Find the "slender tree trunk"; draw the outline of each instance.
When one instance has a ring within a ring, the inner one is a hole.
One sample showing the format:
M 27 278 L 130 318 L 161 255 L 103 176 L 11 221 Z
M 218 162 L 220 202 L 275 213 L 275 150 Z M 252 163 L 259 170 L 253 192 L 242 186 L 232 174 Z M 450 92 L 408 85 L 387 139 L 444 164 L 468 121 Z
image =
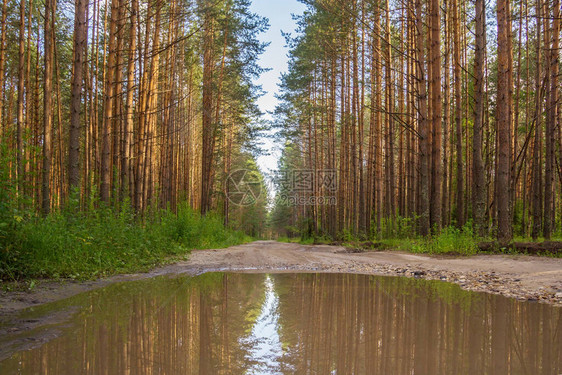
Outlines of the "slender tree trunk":
M 429 151 L 428 130 L 427 107 L 427 97 L 425 73 L 425 65 L 423 27 L 422 16 L 422 4 L 421 0 L 416 0 L 416 21 L 415 25 L 417 38 L 416 43 L 417 74 L 418 88 L 418 126 L 419 148 L 419 210 L 418 214 L 419 218 L 419 233 L 423 236 L 428 235 L 430 230 L 429 195 Z
M 121 181 L 121 195 L 124 196 L 127 188 L 131 195 L 133 192 L 131 181 L 130 161 L 131 141 L 131 133 L 134 127 L 134 109 L 133 105 L 135 82 L 135 72 L 136 68 L 135 63 L 136 59 L 137 25 L 136 21 L 138 14 L 138 0 L 132 0 L 130 14 L 129 47 L 129 52 L 127 70 L 127 90 L 125 107 L 126 115 L 126 119 L 124 123 L 123 134 L 123 143 L 122 147 L 123 151 L 122 158 Z
M 80 139 L 82 126 L 80 121 L 81 107 L 81 94 L 82 90 L 84 61 L 87 39 L 87 25 L 86 12 L 88 5 L 88 0 L 76 0 L 75 5 L 74 44 L 74 56 L 71 95 L 71 113 L 69 137 L 68 172 L 68 181 L 70 190 L 80 188 Z
M 123 150 L 121 149 L 123 136 L 123 81 L 124 49 L 125 23 L 126 18 L 125 13 L 125 0 L 119 0 L 116 30 L 116 47 L 115 66 L 113 76 L 114 81 L 113 96 L 113 115 L 111 128 L 112 130 L 112 141 L 111 186 L 111 193 L 114 201 L 118 203 L 121 196 L 120 179 L 121 167 L 120 162 L 122 159 Z
M 456 165 L 457 169 L 456 174 L 457 183 L 456 188 L 456 220 L 459 227 L 463 226 L 465 222 L 464 191 L 464 172 L 463 174 L 464 166 L 462 145 L 463 141 L 461 112 L 462 114 L 461 91 L 461 59 L 460 52 L 461 48 L 459 14 L 458 0 L 454 0 L 453 18 L 454 40 L 454 60 L 455 100 L 455 123 L 456 145 Z
M 431 0 L 430 26 L 431 24 L 430 41 L 431 65 L 431 79 L 430 83 L 431 87 L 432 127 L 432 172 L 431 197 L 430 224 L 432 228 L 440 228 L 442 219 L 441 206 L 442 193 L 441 188 L 441 182 L 443 170 L 441 154 L 442 140 L 441 110 L 442 106 L 441 101 L 441 70 L 440 55 L 441 51 L 440 34 L 439 0 Z
M 551 40 L 551 47 L 549 52 L 550 94 L 548 95 L 549 101 L 547 108 L 547 113 L 546 134 L 545 138 L 546 146 L 546 155 L 544 204 L 543 235 L 546 239 L 550 239 L 552 233 L 554 194 L 554 160 L 555 162 L 554 148 L 555 132 L 557 124 L 558 90 L 559 45 L 560 31 L 560 0 L 554 0 L 552 7 L 552 25 L 550 38 Z
M 25 21 L 26 17 L 25 8 L 25 0 L 20 0 L 20 16 L 19 39 L 18 72 L 18 87 L 17 110 L 17 124 L 16 137 L 17 149 L 16 156 L 17 170 L 16 168 L 18 199 L 23 195 L 23 180 L 24 176 L 23 169 L 23 159 L 24 155 L 23 140 L 23 129 L 25 125 L 24 120 L 24 101 L 25 79 Z
M 45 216 L 49 214 L 50 210 L 50 200 L 51 186 L 50 181 L 51 173 L 52 151 L 52 119 L 53 75 L 54 43 L 53 16 L 55 12 L 55 0 L 45 0 L 44 44 L 44 78 L 43 129 L 43 156 L 42 179 L 42 212 Z
M 383 212 L 383 186 L 382 159 L 383 155 L 382 118 L 382 65 L 383 57 L 381 49 L 381 38 L 380 34 L 382 30 L 381 25 L 381 15 L 378 6 L 375 10 L 374 19 L 375 24 L 374 31 L 374 50 L 376 53 L 373 57 L 373 62 L 375 73 L 375 94 L 374 92 L 375 102 L 373 109 L 375 112 L 375 151 L 374 155 L 375 173 L 375 201 L 376 227 L 380 232 Z
M 33 200 L 35 207 L 41 206 L 42 182 L 42 166 L 40 162 L 40 157 L 36 151 L 35 153 L 34 161 L 35 166 L 34 170 L 35 174 L 33 181 Z M 35 54 L 35 61 L 34 100 L 33 102 L 37 118 L 39 117 L 40 97 L 40 89 L 39 66 L 40 62 L 39 43 L 36 43 Z M 34 141 L 33 145 L 38 149 L 41 147 L 40 140 L 43 129 L 43 123 L 40 124 L 38 120 L 34 127 Z M 37 27 L 37 41 L 39 41 L 42 30 Z
M 101 169 L 101 176 L 100 199 L 104 202 L 109 202 L 110 198 L 111 182 L 111 132 L 113 115 L 115 78 L 116 68 L 117 25 L 119 14 L 119 0 L 111 0 L 111 11 L 109 33 L 109 47 L 107 57 L 104 101 L 104 114 L 102 132 Z
M 376 70 L 377 58 L 377 53 L 375 40 L 378 40 L 376 26 L 375 24 L 371 37 L 371 57 L 370 80 L 370 100 L 369 123 L 369 150 L 368 165 L 369 203 L 367 218 L 367 233 L 371 232 L 371 221 L 377 209 L 376 204 L 377 195 L 376 194 L 376 184 L 378 184 L 376 176 L 376 154 L 377 150 L 376 137 L 377 132 L 376 113 L 376 106 L 377 74 Z M 329 140 L 332 136 L 330 132 Z M 330 117 L 330 122 L 332 121 Z
M 388 205 L 387 214 L 393 228 L 396 212 L 395 172 L 394 159 L 394 96 L 393 87 L 392 64 L 392 53 L 390 21 L 390 7 L 389 0 L 386 0 L 386 25 L 385 58 L 385 66 L 386 110 L 387 128 L 386 151 L 385 155 L 387 162 L 387 166 L 386 170 L 388 183 L 386 192 Z
M 142 40 L 140 15 L 137 11 L 138 16 L 137 21 L 138 33 L 137 42 L 139 46 L 139 89 L 137 105 L 137 116 L 135 138 L 135 162 L 134 193 L 135 209 L 138 213 L 145 207 L 144 192 L 144 166 L 147 162 L 147 156 L 144 147 L 146 143 L 148 115 L 147 109 L 149 77 L 148 69 L 150 32 L 152 27 L 152 19 L 153 15 L 149 12 L 145 23 L 144 46 L 141 42 Z
M 4 84 L 5 80 L 4 76 L 5 72 L 6 42 L 7 10 L 7 0 L 3 0 L 2 7 L 2 12 L 0 28 L 0 141 L 2 141 L 3 134 L 4 128 L 3 113 L 4 105 Z
M 31 78 L 31 69 L 32 47 L 31 43 L 33 28 L 33 16 L 34 12 L 33 3 L 31 0 L 28 9 L 26 52 L 25 83 L 27 90 L 26 102 L 29 103 L 29 108 L 26 112 L 25 121 L 25 128 L 29 130 L 28 144 L 32 145 L 34 141 L 32 136 L 33 132 L 32 131 L 36 122 L 38 108 L 32 104 L 34 99 Z M 35 154 L 33 147 L 28 147 L 24 150 L 25 162 L 23 167 L 24 179 L 23 183 L 24 183 L 22 194 L 27 198 L 32 196 L 33 192 L 32 186 L 33 184 L 33 175 L 32 170 L 34 163 L 33 161 Z M 0 92 L 2 86 L 0 84 Z
M 511 73 L 511 67 L 509 63 L 509 45 L 508 38 L 510 34 L 509 30 L 511 26 L 508 4 L 509 0 L 498 0 L 497 9 L 498 31 L 498 89 L 496 115 L 498 141 L 497 142 L 497 168 L 496 177 L 497 181 L 496 188 L 496 200 L 498 231 L 498 241 L 503 245 L 508 244 L 512 238 L 510 216 L 510 162 L 511 158 L 510 143 L 510 127 L 509 76 Z
M 449 225 L 450 221 L 450 201 L 452 196 L 450 186 L 452 182 L 451 176 L 453 163 L 449 163 L 449 154 L 452 160 L 453 155 L 452 142 L 449 142 L 449 136 L 451 104 L 449 99 L 450 93 L 450 45 L 451 27 L 450 16 L 451 12 L 456 12 L 456 6 L 451 7 L 448 0 L 443 0 L 444 48 L 444 63 L 443 67 L 444 71 L 443 102 L 443 119 L 442 123 L 443 141 L 443 148 L 442 163 L 443 167 L 442 188 L 442 226 L 445 227 Z M 449 143 L 451 146 L 449 151 Z M 451 168 L 450 172 L 447 168 Z M 452 133 L 451 138 L 452 141 Z
M 537 239 L 541 231 L 542 207 L 541 180 L 542 178 L 542 166 L 540 161 L 541 149 L 541 139 L 542 135 L 541 124 L 542 97 L 541 88 L 541 53 L 542 49 L 541 40 L 542 0 L 537 0 L 536 4 L 537 22 L 536 52 L 535 91 L 535 132 L 533 154 L 533 171 L 532 194 L 532 208 L 533 224 L 531 234 L 533 239 Z
M 486 207 L 486 194 L 485 171 L 482 155 L 483 133 L 484 105 L 484 57 L 486 46 L 486 39 L 485 31 L 486 23 L 485 0 L 476 0 L 475 6 L 476 18 L 474 81 L 474 116 L 473 139 L 472 170 L 473 187 L 472 190 L 472 206 L 473 216 L 476 232 L 481 238 L 487 235 L 487 227 L 485 215 Z
M 522 46 L 523 14 L 522 10 L 523 8 L 523 1 L 519 5 L 518 46 L 516 86 L 516 90 L 514 108 L 514 123 L 513 130 L 512 171 L 511 175 L 512 195 L 512 205 L 511 212 L 515 213 L 515 206 L 518 199 L 520 168 L 518 170 L 518 162 L 519 142 L 518 137 L 519 133 L 520 113 L 520 106 L 521 78 Z M 522 226 L 524 228 L 525 218 L 525 195 L 523 192 L 522 197 L 523 208 L 521 216 Z M 520 164 L 522 167 L 523 163 Z
M 203 215 L 209 211 L 211 203 L 211 191 L 212 189 L 211 182 L 213 151 L 212 147 L 216 124 L 213 123 L 213 91 L 212 87 L 213 81 L 213 71 L 214 67 L 213 60 L 213 38 L 214 30 L 212 17 L 209 10 L 205 10 L 203 30 L 204 35 L 203 39 L 203 93 L 202 134 L 202 156 L 201 179 L 201 199 L 200 210 Z

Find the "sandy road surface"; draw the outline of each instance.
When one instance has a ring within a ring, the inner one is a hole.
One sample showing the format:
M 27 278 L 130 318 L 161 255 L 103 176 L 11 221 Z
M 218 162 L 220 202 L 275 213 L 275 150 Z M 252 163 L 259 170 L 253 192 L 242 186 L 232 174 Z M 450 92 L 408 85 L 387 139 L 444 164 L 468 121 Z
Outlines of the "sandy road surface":
M 24 308 L 68 297 L 89 290 L 105 286 L 115 282 L 141 279 L 166 274 L 177 274 L 181 273 L 196 274 L 212 271 L 276 272 L 313 272 L 354 273 L 416 277 L 453 282 L 468 290 L 483 291 L 520 299 L 538 301 L 562 306 L 562 259 L 558 258 L 523 256 L 482 255 L 471 257 L 436 257 L 389 251 L 381 252 L 349 253 L 342 247 L 322 245 L 307 246 L 269 241 L 260 241 L 232 247 L 227 249 L 194 251 L 188 261 L 179 262 L 144 274 L 122 275 L 91 282 L 41 282 L 32 292 L 4 292 L 0 297 L 0 315 L 16 312 Z

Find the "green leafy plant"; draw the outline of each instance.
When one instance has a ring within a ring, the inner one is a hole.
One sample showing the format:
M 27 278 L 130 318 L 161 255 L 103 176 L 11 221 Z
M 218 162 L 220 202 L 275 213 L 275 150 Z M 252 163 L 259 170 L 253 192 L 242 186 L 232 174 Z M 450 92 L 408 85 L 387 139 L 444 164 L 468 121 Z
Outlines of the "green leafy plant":
M 12 280 L 34 278 L 62 278 L 85 279 L 118 273 L 143 271 L 186 255 L 193 249 L 212 248 L 220 248 L 250 241 L 243 233 L 224 228 L 219 217 L 212 214 L 202 217 L 185 205 L 181 205 L 177 213 L 167 210 L 156 210 L 142 221 L 134 215 L 128 204 L 122 204 L 119 210 L 103 207 L 87 212 L 76 210 L 65 210 L 53 213 L 44 219 L 31 214 L 27 219 L 9 225 L 11 229 L 9 233 L 3 237 L 3 248 L 0 254 L 0 277 L 4 280 Z

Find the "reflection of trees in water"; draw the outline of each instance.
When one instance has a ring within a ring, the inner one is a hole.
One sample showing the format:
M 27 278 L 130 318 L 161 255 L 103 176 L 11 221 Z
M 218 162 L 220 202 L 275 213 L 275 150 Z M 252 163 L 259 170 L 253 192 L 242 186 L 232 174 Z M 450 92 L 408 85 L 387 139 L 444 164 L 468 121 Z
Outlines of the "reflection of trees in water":
M 278 303 L 270 313 L 278 314 L 278 331 L 283 350 L 279 370 L 283 373 L 432 374 L 558 374 L 561 370 L 562 346 L 560 338 L 561 309 L 541 304 L 521 303 L 492 295 L 468 293 L 451 284 L 399 278 L 382 278 L 353 275 L 330 275 L 280 274 L 271 276 Z M 0 364 L 1 373 L 45 374 L 241 374 L 256 365 L 251 353 L 258 344 L 249 339 L 266 302 L 264 275 L 207 274 L 193 278 L 159 279 L 115 285 L 68 300 L 63 306 L 78 305 L 84 307 L 69 332 L 35 350 L 20 353 Z
M 457 285 L 398 278 L 379 278 L 351 275 L 275 275 L 276 285 L 294 285 L 279 292 L 280 326 L 281 339 L 287 349 L 284 361 L 296 369 L 295 373 L 311 373 L 366 374 L 522 374 L 559 373 L 561 368 L 562 346 L 559 336 L 561 309 L 541 304 L 523 303 L 491 295 L 464 292 Z
M 242 373 L 246 367 L 245 357 L 246 349 L 239 345 L 240 338 L 247 335 L 259 313 L 264 297 L 262 274 L 251 277 L 239 277 L 223 274 L 205 274 L 195 278 L 157 279 L 116 285 L 80 296 L 69 304 L 78 304 L 84 308 L 71 332 L 34 350 L 17 354 L 12 359 L 0 364 L 1 373 L 18 372 L 24 374 L 168 374 L 172 373 L 193 374 Z

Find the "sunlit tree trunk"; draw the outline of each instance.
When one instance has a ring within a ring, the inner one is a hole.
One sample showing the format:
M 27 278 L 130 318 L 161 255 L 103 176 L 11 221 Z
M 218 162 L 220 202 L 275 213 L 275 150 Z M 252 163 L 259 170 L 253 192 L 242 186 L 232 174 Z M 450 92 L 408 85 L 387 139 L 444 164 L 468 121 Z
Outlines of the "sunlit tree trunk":
M 205 214 L 209 211 L 211 203 L 211 195 L 212 189 L 211 180 L 213 157 L 213 139 L 215 132 L 215 124 L 213 118 L 213 72 L 214 68 L 213 55 L 214 23 L 209 9 L 204 10 L 203 31 L 203 82 L 202 137 L 202 156 L 201 179 L 201 199 L 200 208 L 201 214 Z
M 131 156 L 131 137 L 134 126 L 134 107 L 133 98 L 134 100 L 136 61 L 137 31 L 138 0 L 132 0 L 130 9 L 129 20 L 130 25 L 129 32 L 129 44 L 127 70 L 127 86 L 126 91 L 125 114 L 126 117 L 123 125 L 122 148 L 123 152 L 122 156 L 121 183 L 121 196 L 124 197 L 125 191 L 129 190 L 129 195 L 132 196 L 134 191 L 131 177 L 131 166 L 130 162 Z
M 82 132 L 81 119 L 81 104 L 83 76 L 84 58 L 87 40 L 87 27 L 86 10 L 88 6 L 88 0 L 76 0 L 75 5 L 74 44 L 74 55 L 71 96 L 71 114 L 69 136 L 68 175 L 68 183 L 70 189 L 80 188 L 80 137 Z
M 50 182 L 52 155 L 52 107 L 53 87 L 52 83 L 53 73 L 54 47 L 54 37 L 53 22 L 56 0 L 45 0 L 44 14 L 45 18 L 44 25 L 44 65 L 43 110 L 43 156 L 42 179 L 42 204 L 41 206 L 43 215 L 48 215 L 50 211 L 51 186 Z
M 109 31 L 109 45 L 108 50 L 105 76 L 104 99 L 104 113 L 102 129 L 101 154 L 101 178 L 100 197 L 103 202 L 109 202 L 110 198 L 111 180 L 111 131 L 114 112 L 113 112 L 115 89 L 115 85 L 117 36 L 119 16 L 119 0 L 111 0 L 111 11 Z

